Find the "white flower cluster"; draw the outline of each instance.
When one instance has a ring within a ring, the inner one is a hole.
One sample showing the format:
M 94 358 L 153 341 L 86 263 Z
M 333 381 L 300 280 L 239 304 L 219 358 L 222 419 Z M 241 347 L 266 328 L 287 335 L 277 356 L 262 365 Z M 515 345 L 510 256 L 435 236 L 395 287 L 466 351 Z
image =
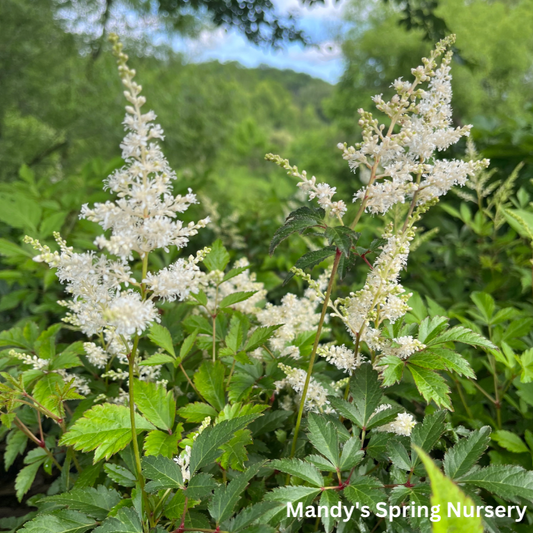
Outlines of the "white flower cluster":
M 176 299 L 183 301 L 187 299 L 191 293 L 198 293 L 199 289 L 199 284 L 203 274 L 198 267 L 198 263 L 203 260 L 209 251 L 209 248 L 205 248 L 197 252 L 196 257 L 191 255 L 187 260 L 180 258 L 168 267 L 162 269 L 156 273 L 149 272 L 144 281 L 148 289 L 152 292 L 154 297 L 157 297 L 167 301 L 175 301 Z
M 283 356 L 289 355 L 296 359 L 300 356 L 298 347 L 291 344 L 299 334 L 314 330 L 319 322 L 320 314 L 317 310 L 317 305 L 320 301 L 320 294 L 327 285 L 330 271 L 325 271 L 313 285 L 306 289 L 303 296 L 299 297 L 291 293 L 286 294 L 282 299 L 279 306 L 268 302 L 263 309 L 257 311 L 256 316 L 261 326 L 283 325 L 276 330 L 269 342 L 271 349 L 278 352 Z
M 86 379 L 75 374 L 70 374 L 64 369 L 55 369 L 57 370 L 50 371 L 61 376 L 66 383 L 72 382 L 72 386 L 78 393 L 86 396 L 90 394 L 91 392 Z M 9 355 L 22 361 L 26 364 L 32 366 L 34 370 L 40 370 L 47 371 L 49 366 L 50 360 L 40 358 L 35 355 L 31 356 L 31 355 L 15 351 L 16 350 L 9 350 Z
M 96 244 L 113 254 L 125 258 L 132 258 L 132 252 L 137 252 L 141 257 L 153 250 L 163 248 L 166 252 L 172 244 L 178 248 L 184 248 L 191 237 L 208 223 L 209 219 L 185 225 L 177 218 L 177 214 L 186 211 L 191 204 L 197 203 L 196 197 L 190 189 L 185 196 L 173 196 L 172 185 L 177 176 L 169 165 L 158 144 L 156 139 L 164 140 L 163 131 L 160 126 L 154 123 L 156 116 L 152 110 L 144 114 L 141 109 L 147 100 L 140 94 L 142 87 L 134 81 L 135 71 L 126 65 L 127 56 L 120 51 L 120 43 L 114 45 L 119 57 L 119 72 L 125 88 L 124 95 L 131 105 L 127 106 L 124 124 L 127 133 L 121 145 L 123 158 L 126 162 L 125 166 L 113 173 L 106 181 L 106 186 L 118 195 L 117 201 L 97 204 L 92 208 L 84 205 L 80 216 L 100 224 L 104 230 L 111 230 L 111 235 L 109 239 L 104 236 L 97 237 Z
M 390 346 L 383 346 L 382 351 L 383 355 L 392 355 L 404 360 L 416 352 L 427 348 L 424 344 L 410 336 L 404 336 L 400 337 L 394 338 L 393 342 L 388 345 Z
M 354 350 L 347 348 L 344 344 L 340 346 L 330 345 L 332 346 L 320 346 L 317 351 L 318 355 L 323 357 L 337 368 L 346 372 L 351 376 L 354 370 L 358 368 L 362 363 L 366 361 L 365 357 L 358 354 L 356 357 Z
M 399 282 L 399 273 L 406 264 L 409 251 L 409 244 L 413 237 L 413 233 L 409 232 L 400 236 L 392 234 L 392 227 L 383 235 L 387 240 L 367 277 L 364 287 L 356 293 L 351 293 L 348 298 L 335 302 L 333 316 L 337 316 L 342 319 L 355 340 L 364 340 L 371 349 L 379 349 L 383 346 L 379 331 L 380 324 L 386 319 L 393 323 L 410 309 L 406 303 L 410 296 Z
M 363 142 L 351 148 L 344 144 L 338 144 L 343 151 L 343 157 L 354 171 L 361 165 L 372 171 L 369 185 L 355 193 L 354 200 L 364 200 L 366 210 L 372 213 L 384 213 L 396 203 L 403 203 L 415 194 L 418 205 L 445 194 L 455 185 L 464 185 L 469 175 L 473 176 L 488 164 L 487 160 L 479 161 L 435 160 L 435 151 L 443 151 L 463 137 L 469 135 L 471 125 L 453 128 L 451 102 L 452 93 L 450 67 L 452 52 L 447 50 L 454 42 L 453 36 L 440 41 L 429 58 L 423 58 L 423 65 L 412 70 L 415 79 L 411 82 L 404 81 L 400 78 L 393 83 L 396 94 L 386 103 L 380 94 L 373 98 L 377 108 L 390 118 L 390 125 L 387 129 L 374 118 L 371 113 L 359 110 L 361 117 L 359 123 L 363 129 Z M 421 83 L 428 83 L 427 90 L 420 88 Z M 439 66 L 437 59 L 443 56 Z M 399 131 L 394 131 L 396 124 Z
M 32 356 L 24 353 L 18 352 L 13 349 L 9 351 L 9 356 L 16 358 L 22 361 L 26 364 L 32 366 L 34 370 L 40 370 L 47 369 L 50 362 L 49 360 L 43 359 L 35 355 Z
M 153 299 L 158 298 L 169 301 L 186 299 L 190 292 L 197 292 L 200 273 L 197 263 L 205 256 L 207 249 L 186 260 L 182 259 L 156 273 L 146 273 L 141 285 L 134 279 L 127 260 L 133 260 L 133 251 L 142 257 L 158 247 L 167 250 L 172 245 L 182 249 L 197 231 L 208 223 L 208 219 L 186 225 L 176 217 L 197 200 L 190 190 L 185 197 L 172 195 L 172 184 L 176 177 L 155 140 L 164 138 L 160 126 L 153 123 L 155 115 L 152 111 L 143 114 L 141 109 L 146 99 L 140 95 L 141 87 L 134 81 L 135 71 L 126 66 L 127 56 L 121 52 L 121 44 L 115 41 L 115 51 L 118 57 L 119 73 L 126 89 L 124 93 L 131 105 L 126 107 L 127 114 L 124 122 L 127 133 L 121 146 L 126 164 L 107 179 L 106 186 L 118 195 L 117 201 L 94 205 L 92 209 L 84 205 L 80 216 L 99 223 L 106 230 L 110 230 L 110 237 L 99 236 L 94 243 L 117 256 L 116 260 L 91 252 L 75 253 L 57 233 L 55 237 L 61 252 L 54 252 L 34 239 L 26 238 L 40 253 L 34 260 L 47 262 L 50 267 L 57 268 L 57 275 L 73 298 L 64 304 L 71 311 L 64 320 L 78 327 L 88 336 L 110 331 L 123 342 L 137 334 L 141 334 L 152 323 L 160 320 Z M 87 355 L 98 368 L 105 366 L 106 355 L 91 347 Z
M 247 269 L 228 280 L 222 283 L 224 273 L 216 270 L 201 275 L 199 282 L 207 297 L 209 311 L 214 311 L 216 301 L 220 302 L 225 297 L 238 292 L 247 292 L 256 291 L 256 293 L 246 300 L 234 304 L 230 306 L 233 309 L 245 313 L 252 314 L 258 312 L 258 303 L 265 299 L 267 292 L 264 288 L 263 283 L 256 281 L 256 274 L 251 272 Z M 233 268 L 244 268 L 249 266 L 249 262 L 247 258 L 242 258 L 233 263 Z
M 334 412 L 327 399 L 328 391 L 313 378 L 311 377 L 305 400 L 305 410 L 310 411 L 328 413 Z M 280 381 L 274 383 L 277 393 L 286 386 L 290 386 L 296 393 L 301 394 L 304 388 L 307 375 L 306 370 L 295 368 L 279 363 L 279 368 L 283 370 L 287 377 Z
M 375 428 L 374 431 L 383 432 L 389 432 L 394 433 L 401 436 L 410 436 L 413 428 L 417 423 L 412 415 L 407 413 L 399 413 L 394 421 L 379 427 Z
M 317 199 L 319 206 L 326 210 L 330 210 L 331 214 L 341 219 L 347 210 L 345 202 L 341 200 L 333 202 L 332 199 L 336 191 L 336 187 L 332 187 L 326 183 L 316 183 L 316 177 L 314 176 L 308 180 L 306 171 L 303 171 L 299 176 L 302 180 L 296 185 L 308 194 L 309 200 Z

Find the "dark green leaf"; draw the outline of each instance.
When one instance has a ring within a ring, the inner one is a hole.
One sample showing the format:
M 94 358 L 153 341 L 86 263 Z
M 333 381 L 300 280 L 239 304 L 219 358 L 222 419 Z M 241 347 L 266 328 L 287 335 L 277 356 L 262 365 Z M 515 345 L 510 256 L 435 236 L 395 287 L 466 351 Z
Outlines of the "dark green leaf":
M 95 488 L 90 487 L 79 489 L 57 495 L 44 498 L 39 501 L 46 502 L 52 502 L 57 504 L 66 506 L 72 510 L 81 512 L 98 520 L 103 520 L 108 514 L 111 509 L 120 502 L 121 496 L 116 490 L 104 487 L 102 484 Z
M 207 401 L 218 411 L 222 410 L 226 403 L 224 385 L 224 375 L 225 371 L 224 366 L 220 361 L 213 362 L 209 361 L 204 361 L 198 370 L 194 373 L 194 382 L 196 387 L 203 398 Z
M 336 253 L 336 246 L 329 246 L 322 249 L 314 251 L 308 252 L 298 259 L 294 266 L 296 268 L 304 270 L 304 269 L 309 268 L 311 269 Z M 284 281 L 283 285 L 287 284 L 290 280 L 295 274 L 290 271 Z
M 336 466 L 339 466 L 339 443 L 337 431 L 332 422 L 327 421 L 325 417 L 310 412 L 308 419 L 308 435 L 310 441 L 317 450 Z
M 485 426 L 480 429 L 472 432 L 467 438 L 461 440 L 446 452 L 443 464 L 445 474 L 453 480 L 465 474 L 474 467 L 477 462 L 489 445 L 490 441 L 491 427 Z
M 183 480 L 180 466 L 174 460 L 161 456 L 149 456 L 142 459 L 142 465 L 143 473 L 146 478 L 152 480 L 146 486 L 146 492 L 156 492 L 162 489 L 178 489 L 183 488 Z

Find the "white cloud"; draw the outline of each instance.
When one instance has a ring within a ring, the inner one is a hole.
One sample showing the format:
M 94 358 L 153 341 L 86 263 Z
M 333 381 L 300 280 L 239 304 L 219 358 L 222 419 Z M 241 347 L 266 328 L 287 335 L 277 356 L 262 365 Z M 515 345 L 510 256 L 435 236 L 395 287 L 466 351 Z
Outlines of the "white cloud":
M 276 50 L 255 46 L 239 33 L 233 30 L 229 31 L 222 28 L 202 32 L 196 39 L 179 39 L 175 40 L 176 48 L 183 52 L 190 60 L 196 62 L 210 60 L 237 61 L 248 67 L 254 67 L 264 63 L 275 68 L 290 69 L 308 74 L 335 83 L 342 73 L 342 54 L 336 39 L 341 32 L 343 23 L 342 15 L 346 0 L 338 1 L 326 0 L 326 5 L 302 6 L 299 0 L 274 0 L 278 13 L 283 14 L 292 13 L 297 19 L 298 24 L 316 46 L 305 47 L 298 43 L 286 44 L 282 49 Z

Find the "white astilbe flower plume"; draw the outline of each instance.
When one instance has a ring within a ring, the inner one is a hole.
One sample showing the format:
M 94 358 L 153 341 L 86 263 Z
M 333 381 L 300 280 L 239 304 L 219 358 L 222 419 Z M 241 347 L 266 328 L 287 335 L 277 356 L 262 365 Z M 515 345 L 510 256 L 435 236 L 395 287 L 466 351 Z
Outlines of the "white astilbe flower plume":
M 351 293 L 349 297 L 335 302 L 333 315 L 342 319 L 355 341 L 364 339 L 371 349 L 381 349 L 378 327 L 387 318 L 392 324 L 410 309 L 406 303 L 410 296 L 399 282 L 400 271 L 406 264 L 409 251 L 409 244 L 413 237 L 413 233 L 409 232 L 399 236 L 392 233 L 390 226 L 384 236 L 387 240 L 367 277 L 364 287 L 356 293 Z
M 355 369 L 356 369 L 367 359 L 359 354 L 356 357 L 354 350 L 346 347 L 344 344 L 340 346 L 322 346 L 318 348 L 317 353 L 339 369 L 344 371 L 351 375 Z
M 186 225 L 176 216 L 198 201 L 191 191 L 185 196 L 174 196 L 171 185 L 176 178 L 156 141 L 164 137 L 161 127 L 154 123 L 155 115 L 152 111 L 145 113 L 141 111 L 146 99 L 140 95 L 141 87 L 134 81 L 135 71 L 127 67 L 127 59 L 118 40 L 114 35 L 114 51 L 118 58 L 119 73 L 126 90 L 124 94 L 129 103 L 124 123 L 127 133 L 121 146 L 125 165 L 106 179 L 105 186 L 118 195 L 118 199 L 89 207 L 84 204 L 80 217 L 99 223 L 104 230 L 109 230 L 109 238 L 103 235 L 97 237 L 95 244 L 118 258 L 114 259 L 93 252 L 75 253 L 59 235 L 55 234 L 60 250 L 54 252 L 30 237 L 25 238 L 41 253 L 34 259 L 57 269 L 58 278 L 72 296 L 70 301 L 60 302 L 70 310 L 64 320 L 76 326 L 87 335 L 105 334 L 107 346 L 105 350 L 97 349 L 95 345 L 86 345 L 87 359 L 98 368 L 104 368 L 110 356 L 117 355 L 120 363 L 126 363 L 126 354 L 131 349 L 128 339 L 141 334 L 154 322 L 160 321 L 154 298 L 171 301 L 186 299 L 191 292 L 197 292 L 200 271 L 197 265 L 209 250 L 203 250 L 187 259 L 181 259 L 156 273 L 147 272 L 147 261 L 143 261 L 143 278 L 140 283 L 134 279 L 128 261 L 133 259 L 134 251 L 144 260 L 149 252 L 158 248 L 168 251 L 169 246 L 184 247 L 192 236 L 208 223 L 208 219 Z
M 313 378 L 311 377 L 305 401 L 305 409 L 308 411 L 328 413 L 334 412 L 327 399 L 328 391 Z M 286 386 L 290 386 L 296 393 L 301 394 L 303 390 L 307 375 L 306 370 L 295 368 L 279 363 L 279 368 L 283 370 L 287 377 L 280 381 L 275 382 L 274 384 L 278 393 Z
M 326 270 L 317 280 L 312 280 L 309 287 L 305 290 L 303 297 L 299 297 L 291 293 L 286 294 L 282 299 L 280 305 L 275 305 L 269 302 L 265 305 L 264 309 L 257 310 L 256 316 L 261 326 L 271 326 L 281 324 L 280 328 L 275 331 L 269 342 L 270 348 L 284 356 L 288 355 L 296 359 L 300 358 L 299 348 L 292 344 L 301 333 L 314 331 L 320 319 L 320 314 L 316 309 L 321 300 L 321 295 L 328 282 L 330 271 Z M 309 276 L 304 275 L 306 279 L 310 280 Z
M 407 413 L 399 413 L 394 421 L 379 427 L 375 428 L 374 431 L 383 432 L 389 432 L 394 433 L 398 435 L 405 436 L 410 436 L 413 428 L 417 423 L 412 415 Z
M 370 113 L 360 109 L 361 118 L 359 123 L 363 130 L 363 142 L 350 147 L 342 143 L 338 145 L 353 171 L 362 166 L 372 171 L 369 185 L 361 189 L 354 196 L 354 200 L 364 200 L 366 210 L 372 213 L 384 213 L 397 203 L 403 203 L 416 195 L 416 203 L 419 205 L 445 194 L 455 185 L 464 185 L 469 177 L 488 165 L 488 160 L 477 161 L 437 160 L 434 152 L 445 150 L 464 136 L 469 136 L 471 125 L 453 128 L 451 101 L 452 95 L 450 67 L 452 52 L 447 50 L 454 42 L 455 37 L 451 36 L 438 43 L 429 58 L 423 58 L 423 65 L 411 70 L 415 80 L 411 82 L 398 79 L 391 85 L 397 93 L 386 103 L 380 94 L 373 98 L 377 108 L 390 118 L 390 127 L 380 124 Z M 427 89 L 421 88 L 427 82 Z
M 131 258 L 134 251 L 143 256 L 153 250 L 161 248 L 166 251 L 172 245 L 182 248 L 186 246 L 190 237 L 194 235 L 209 222 L 208 218 L 185 225 L 176 215 L 185 212 L 191 204 L 198 203 L 190 188 L 185 196 L 174 196 L 172 192 L 172 184 L 177 175 L 170 167 L 157 142 L 164 139 L 163 132 L 160 126 L 154 123 L 156 116 L 152 110 L 144 114 L 141 109 L 146 101 L 140 94 L 142 87 L 134 81 L 135 71 L 126 65 L 127 56 L 119 50 L 119 72 L 125 88 L 124 95 L 131 105 L 127 106 L 124 124 L 127 133 L 121 145 L 123 158 L 126 164 L 107 178 L 105 186 L 118 195 L 117 201 L 96 204 L 91 208 L 84 204 L 80 217 L 99 223 L 106 230 L 111 230 L 110 239 L 100 235 L 96 240 L 97 245 L 122 258 Z

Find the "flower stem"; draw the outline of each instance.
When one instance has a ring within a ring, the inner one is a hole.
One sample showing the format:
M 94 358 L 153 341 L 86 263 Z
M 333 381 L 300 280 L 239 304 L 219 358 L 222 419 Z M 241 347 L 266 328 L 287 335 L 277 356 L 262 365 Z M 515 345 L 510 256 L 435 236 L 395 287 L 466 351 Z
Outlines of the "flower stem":
M 142 489 L 144 489 L 144 479 L 142 473 L 141 461 L 139 448 L 137 438 L 135 419 L 134 387 L 134 366 L 135 356 L 137 351 L 139 339 L 138 335 L 136 335 L 134 341 L 133 347 L 128 359 L 129 359 L 129 402 L 133 449 L 134 453 L 137 473 L 137 479 Z
M 339 249 L 337 249 L 330 277 L 322 308 L 321 314 L 314 343 L 312 352 L 310 358 L 306 379 L 302 393 L 298 414 L 291 450 L 290 457 L 294 457 L 298 435 L 300 427 L 308 389 L 315 360 L 324 321 L 337 270 L 342 253 Z

